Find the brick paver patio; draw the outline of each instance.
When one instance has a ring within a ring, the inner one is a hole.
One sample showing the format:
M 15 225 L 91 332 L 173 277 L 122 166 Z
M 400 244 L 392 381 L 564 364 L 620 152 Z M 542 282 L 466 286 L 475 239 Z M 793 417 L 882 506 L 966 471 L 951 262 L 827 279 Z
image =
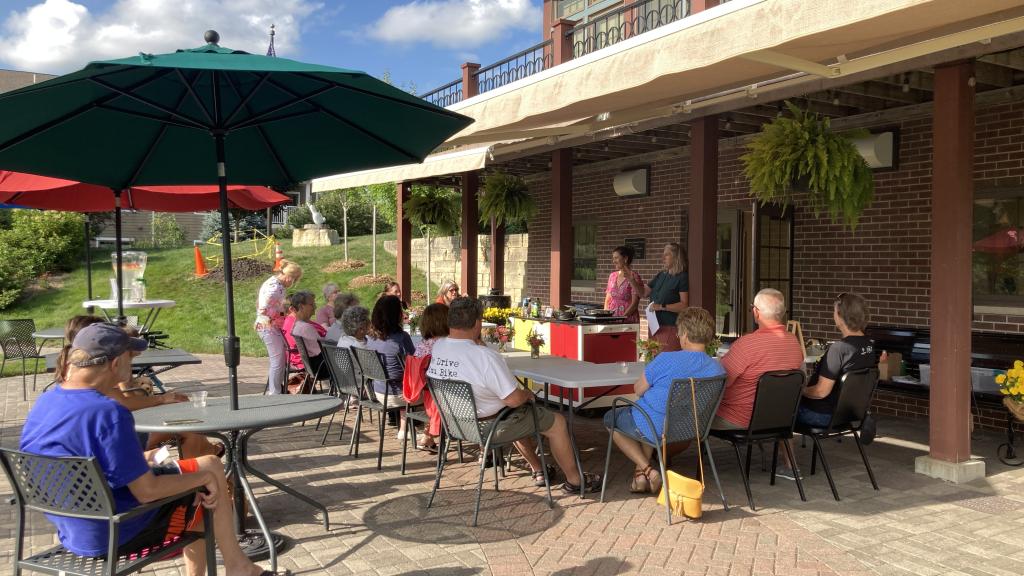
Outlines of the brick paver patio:
M 292 546 L 280 556 L 280 566 L 297 574 L 548 575 L 590 574 L 783 575 L 1018 575 L 1024 572 L 1024 552 L 1019 534 L 1024 527 L 1024 469 L 1007 468 L 993 457 L 998 435 L 976 433 L 974 452 L 987 460 L 988 478 L 961 487 L 913 474 L 913 458 L 927 451 L 927 422 L 887 419 L 879 424 L 879 438 L 868 450 L 882 490 L 872 490 L 853 443 L 830 443 L 828 453 L 843 501 L 834 502 L 822 472 L 806 478 L 807 502 L 800 502 L 794 483 L 780 479 L 775 487 L 755 463 L 751 478 L 757 511 L 749 511 L 732 449 L 719 441 L 712 445 L 731 510 L 724 511 L 712 486 L 705 494 L 705 518 L 699 522 L 680 520 L 666 527 L 663 509 L 652 498 L 628 494 L 629 469 L 623 456 L 614 450 L 607 503 L 555 493 L 555 509 L 547 509 L 542 490 L 533 487 L 527 473 L 518 468 L 502 480 L 498 494 L 486 482 L 479 528 L 470 528 L 477 466 L 451 464 L 432 510 L 424 509 L 433 478 L 433 459 L 424 453 L 411 453 L 409 475 L 398 475 L 400 445 L 389 428 L 382 472 L 375 471 L 376 429 L 367 429 L 359 459 L 349 457 L 337 438 L 337 423 L 325 448 L 311 424 L 263 431 L 250 444 L 254 465 L 324 502 L 330 510 L 331 530 L 325 533 L 318 515 L 304 504 L 253 478 L 259 501 L 271 527 L 292 539 Z M 166 382 L 177 390 L 208 389 L 212 395 L 225 395 L 227 373 L 219 356 L 203 356 L 204 364 L 168 372 Z M 21 402 L 20 378 L 0 379 L 3 420 L 0 443 L 14 447 L 30 403 Z M 606 434 L 597 419 L 577 419 L 577 435 L 585 468 L 596 471 L 603 465 Z M 12 508 L 0 505 L 0 572 L 9 573 L 15 520 Z M 261 392 L 265 366 L 260 359 L 243 359 L 240 376 L 244 393 Z M 50 527 L 42 517 L 31 518 L 29 549 L 36 551 L 55 541 Z M 161 563 L 150 574 L 183 574 L 181 560 Z M 675 458 L 674 468 L 692 474 L 695 463 L 691 452 Z M 811 449 L 797 449 L 797 456 L 806 474 Z M 10 487 L 2 482 L 0 493 L 10 495 Z

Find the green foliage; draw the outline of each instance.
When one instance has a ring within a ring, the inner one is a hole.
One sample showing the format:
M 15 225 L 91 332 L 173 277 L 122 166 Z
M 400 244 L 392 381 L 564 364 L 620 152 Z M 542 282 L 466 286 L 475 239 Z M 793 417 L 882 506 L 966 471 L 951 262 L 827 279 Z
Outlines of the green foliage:
M 452 189 L 447 188 L 423 186 L 414 186 L 410 198 L 405 205 L 406 216 L 410 223 L 416 227 L 428 229 L 433 233 L 439 235 L 445 235 L 452 234 L 458 231 L 460 226 L 460 195 Z
M 488 176 L 484 184 L 484 193 L 480 199 L 480 212 L 481 222 L 489 222 L 492 217 L 498 225 L 525 225 L 536 212 L 536 204 L 529 192 L 525 181 L 520 177 L 503 173 L 495 173 Z
M 84 217 L 79 214 L 64 212 L 28 210 L 12 210 L 9 216 L 9 227 L 0 231 L 0 272 L 0 309 L 7 307 L 19 297 L 24 286 L 34 277 L 45 273 L 71 270 L 80 259 L 84 244 Z
M 369 235 L 372 231 L 373 205 L 377 204 L 377 233 L 386 233 L 394 230 L 396 205 L 395 196 L 395 187 L 391 185 L 379 185 L 370 187 L 328 191 L 319 194 L 314 204 L 325 218 L 327 227 L 342 233 L 344 214 L 343 204 L 347 202 L 348 218 L 348 235 L 353 236 Z M 292 228 L 300 228 L 304 225 L 313 223 L 308 206 L 300 206 L 289 211 L 288 226 Z
M 230 234 L 233 238 L 236 232 L 239 239 L 251 238 L 253 230 L 265 231 L 266 227 L 265 213 L 261 211 L 257 212 L 251 212 L 242 210 L 232 209 L 229 213 L 229 226 Z M 204 240 L 208 240 L 221 233 L 221 220 L 219 212 L 211 212 L 204 215 L 200 237 Z
M 156 213 L 153 218 L 152 224 L 153 228 L 153 241 L 154 247 L 161 248 L 174 248 L 184 246 L 186 243 L 185 233 L 173 214 L 165 213 Z
M 751 195 L 762 202 L 791 203 L 795 184 L 805 185 L 809 203 L 817 215 L 826 210 L 834 222 L 840 220 L 851 229 L 855 229 L 862 211 L 871 204 L 873 193 L 873 180 L 871 171 L 849 138 L 864 135 L 864 131 L 839 134 L 831 131 L 829 119 L 799 108 L 787 101 L 786 105 L 793 117 L 780 117 L 765 125 L 748 146 L 749 152 L 742 157 L 745 167 L 745 173 L 751 184 Z

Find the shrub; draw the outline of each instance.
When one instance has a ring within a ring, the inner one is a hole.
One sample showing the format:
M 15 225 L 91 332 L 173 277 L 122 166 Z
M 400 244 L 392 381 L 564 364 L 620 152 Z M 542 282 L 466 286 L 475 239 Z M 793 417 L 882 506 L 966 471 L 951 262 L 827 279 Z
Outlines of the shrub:
M 301 229 L 304 225 L 313 223 L 311 213 L 308 207 L 304 206 L 299 206 L 288 211 L 287 223 L 289 228 L 296 229 Z
M 264 212 L 249 212 L 241 210 L 229 210 L 229 226 L 233 240 L 236 232 L 239 240 L 251 238 L 254 230 L 264 231 L 267 227 Z M 204 242 L 221 233 L 221 221 L 219 212 L 209 212 L 204 217 L 200 235 Z
M 9 228 L 0 230 L 0 272 L 0 309 L 6 308 L 19 297 L 24 286 L 34 277 L 44 273 L 70 270 L 79 261 L 84 245 L 84 217 L 79 214 L 63 212 L 27 210 L 12 210 L 9 215 Z
M 174 248 L 186 245 L 185 233 L 173 214 L 161 213 L 155 214 L 152 222 L 153 230 L 153 241 L 154 247 L 161 248 Z
M 341 234 L 344 229 L 344 211 L 341 203 L 348 197 L 348 233 L 349 237 L 367 235 L 372 232 L 373 202 L 377 200 L 377 233 L 386 233 L 394 230 L 394 194 L 389 199 L 385 191 L 370 190 L 367 194 L 358 189 L 326 191 L 320 194 L 314 204 L 326 219 L 325 225 Z M 289 210 L 288 223 L 289 228 L 301 228 L 306 224 L 314 223 L 308 206 L 300 206 Z

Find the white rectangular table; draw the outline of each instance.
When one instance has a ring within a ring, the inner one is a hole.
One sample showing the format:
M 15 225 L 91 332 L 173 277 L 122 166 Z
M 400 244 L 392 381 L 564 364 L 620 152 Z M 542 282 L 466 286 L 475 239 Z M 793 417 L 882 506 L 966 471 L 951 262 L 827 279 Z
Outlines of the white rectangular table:
M 520 357 L 505 358 L 511 372 L 518 378 L 527 378 L 544 383 L 546 401 L 548 394 L 548 386 L 552 384 L 560 387 L 559 398 L 561 404 L 565 404 L 566 390 L 580 390 L 592 387 L 611 387 L 609 390 L 585 403 L 581 404 L 580 408 L 594 400 L 615 391 L 618 387 L 633 384 L 643 375 L 644 366 L 642 362 L 626 363 L 626 369 L 624 373 L 621 363 L 598 364 L 552 356 L 544 356 L 540 358 Z M 570 399 L 567 420 L 569 437 L 578 470 L 583 473 L 574 436 L 574 408 Z M 584 497 L 584 487 L 581 481 L 581 498 Z

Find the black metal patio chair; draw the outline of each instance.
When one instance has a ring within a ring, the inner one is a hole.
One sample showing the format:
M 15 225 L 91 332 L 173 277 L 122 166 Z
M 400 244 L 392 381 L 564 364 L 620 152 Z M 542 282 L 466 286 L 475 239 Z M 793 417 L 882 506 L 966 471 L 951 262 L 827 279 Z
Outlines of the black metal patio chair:
M 728 511 L 728 505 L 720 483 L 716 466 L 707 439 L 712 421 L 724 393 L 726 377 L 723 375 L 718 377 L 679 379 L 673 381 L 666 403 L 662 437 L 655 442 L 615 427 L 608 428 L 609 435 L 600 501 L 603 503 L 613 442 L 612 435 L 616 431 L 655 449 L 657 454 L 662 479 L 667 479 L 666 456 L 663 452 L 662 445 L 694 440 L 699 435 L 701 448 L 706 455 L 725 510 Z M 639 405 L 625 397 L 616 397 L 612 403 L 612 410 L 637 408 L 645 419 L 651 430 L 655 429 L 651 417 Z M 695 429 L 693 401 L 696 397 L 697 417 L 700 424 L 699 429 Z M 666 498 L 667 521 L 671 525 L 671 502 Z
M 505 407 L 489 420 L 479 420 L 471 385 L 463 381 L 428 378 L 428 388 L 441 414 L 443 430 L 438 455 L 434 486 L 427 504 L 430 509 L 439 486 L 447 460 L 447 444 L 453 440 L 478 444 L 481 448 L 476 498 L 472 526 L 477 526 L 484 476 L 486 469 L 485 454 L 492 453 L 494 457 L 494 489 L 498 491 L 500 450 L 515 441 L 532 436 L 539 446 L 543 445 L 537 422 L 536 405 L 532 402 L 528 405 L 533 421 L 533 432 L 520 438 L 508 438 L 493 442 L 497 425 L 514 412 L 513 408 Z M 549 508 L 553 507 L 549 478 L 544 454 L 542 449 L 539 453 L 546 488 Z
M 23 391 L 23 401 L 27 401 L 27 369 L 26 360 L 36 360 L 33 375 L 33 390 L 35 392 L 39 361 L 45 358 L 42 354 L 33 335 L 36 331 L 34 321 L 30 319 L 10 319 L 8 320 L 0 320 L 0 349 L 4 356 L 0 362 L 0 374 L 1 376 L 7 361 L 20 359 Z
M 386 368 L 384 356 L 373 350 L 362 348 L 351 348 L 352 355 L 362 377 L 362 385 L 366 398 L 360 405 L 380 412 L 378 424 L 379 440 L 377 469 L 381 470 L 386 419 L 385 415 L 389 408 L 389 401 L 392 395 L 391 391 L 396 387 L 400 389 L 402 384 L 400 379 L 389 378 Z M 378 400 L 378 395 L 375 391 L 373 385 L 374 380 L 385 382 L 385 386 L 382 400 Z M 362 419 L 360 410 L 357 414 L 354 434 L 359 435 Z M 358 457 L 358 438 L 356 442 L 355 456 Z
M 878 380 L 879 372 L 875 367 L 846 372 L 835 385 L 839 387 L 839 391 L 835 409 L 827 427 L 819 427 L 797 424 L 795 428 L 796 433 L 811 437 L 813 441 L 811 475 L 815 474 L 816 462 L 819 456 L 835 500 L 839 501 L 840 497 L 832 475 L 831 469 L 826 459 L 821 441 L 830 438 L 838 438 L 848 434 L 853 436 L 872 485 L 875 490 L 879 488 L 867 455 L 860 438 L 860 430 L 870 405 Z
M 765 372 L 758 380 L 752 415 L 748 428 L 744 430 L 711 430 L 711 436 L 725 440 L 732 445 L 738 461 L 750 509 L 756 510 L 751 491 L 749 477 L 751 465 L 751 450 L 754 443 L 759 444 L 765 441 L 773 441 L 773 453 L 770 484 L 774 486 L 776 477 L 779 443 L 783 445 L 791 463 L 801 500 L 807 501 L 799 469 L 788 440 L 793 437 L 795 421 L 806 378 L 803 372 L 799 370 Z M 746 464 L 745 468 L 739 451 L 739 444 L 746 445 Z
M 110 488 L 100 467 L 95 458 L 41 456 L 0 447 L 0 462 L 10 483 L 14 487 L 17 519 L 13 558 L 13 575 L 18 576 L 22 570 L 62 576 L 117 576 L 138 572 L 201 538 L 205 539 L 208 576 L 216 576 L 216 558 L 212 522 L 205 522 L 203 535 L 187 533 L 175 540 L 144 551 L 119 551 L 119 527 L 122 522 L 199 491 L 195 489 L 142 505 L 122 513 L 117 513 Z M 78 556 L 59 545 L 23 559 L 27 509 L 51 515 L 107 521 L 110 536 L 107 555 L 94 557 Z
M 315 370 L 303 338 L 293 336 L 296 344 L 296 348 L 302 360 L 307 382 L 311 392 L 313 387 L 318 387 L 322 393 L 322 387 L 321 382 L 329 380 L 330 376 L 326 367 L 326 361 L 321 360 Z M 301 389 L 303 390 L 307 389 L 305 385 Z
M 365 398 L 361 375 L 357 373 L 357 367 L 350 348 L 320 342 L 331 379 L 329 394 L 348 400 L 342 408 L 343 415 L 339 442 L 343 441 L 344 429 L 347 418 L 348 408 L 353 402 L 361 414 L 363 407 L 383 413 L 383 404 Z M 358 454 L 358 435 L 354 424 L 350 440 L 349 455 Z M 324 434 L 321 445 L 325 444 L 327 438 L 336 413 L 331 416 Z

